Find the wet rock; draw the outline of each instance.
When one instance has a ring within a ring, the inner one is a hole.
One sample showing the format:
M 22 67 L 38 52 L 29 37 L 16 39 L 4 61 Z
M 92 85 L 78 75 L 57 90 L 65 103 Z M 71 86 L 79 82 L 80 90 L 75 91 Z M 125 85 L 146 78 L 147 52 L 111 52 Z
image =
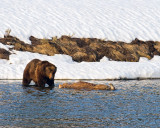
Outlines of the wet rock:
M 115 90 L 115 86 L 114 88 L 113 84 L 110 83 L 109 85 L 101 84 L 96 84 L 80 81 L 79 82 L 73 83 L 66 83 L 59 85 L 59 88 L 66 88 L 70 89 L 83 90 Z

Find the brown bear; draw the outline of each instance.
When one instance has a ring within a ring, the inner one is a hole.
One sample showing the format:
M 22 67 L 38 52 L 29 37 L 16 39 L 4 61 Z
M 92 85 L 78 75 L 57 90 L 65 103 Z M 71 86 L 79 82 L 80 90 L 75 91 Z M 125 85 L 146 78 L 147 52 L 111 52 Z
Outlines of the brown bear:
M 61 85 L 59 85 L 59 88 L 65 88 L 74 89 L 83 90 L 81 89 L 90 90 L 115 90 L 115 88 L 112 84 L 108 84 L 111 86 L 100 84 L 96 84 L 98 85 L 90 83 L 86 82 L 79 81 L 81 82 L 71 83 L 65 83 Z
M 28 63 L 24 71 L 23 76 L 23 83 L 21 83 L 25 86 L 29 86 L 29 85 L 32 79 L 35 82 L 36 86 L 41 87 L 43 87 L 44 89 L 46 82 L 49 86 L 50 87 L 54 87 L 54 78 L 57 68 L 54 64 L 52 64 L 47 61 L 42 61 L 38 59 L 34 59 Z

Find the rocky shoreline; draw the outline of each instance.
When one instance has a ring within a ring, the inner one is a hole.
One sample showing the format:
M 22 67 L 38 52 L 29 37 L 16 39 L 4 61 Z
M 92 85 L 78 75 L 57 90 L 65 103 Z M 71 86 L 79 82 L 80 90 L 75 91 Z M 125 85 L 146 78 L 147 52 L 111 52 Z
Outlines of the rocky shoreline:
M 9 59 L 9 55 L 11 55 L 11 50 L 26 51 L 30 52 L 43 54 L 47 55 L 52 56 L 56 54 L 65 54 L 71 56 L 74 61 L 79 62 L 85 61 L 88 62 L 94 62 L 99 61 L 102 57 L 106 56 L 107 57 L 111 60 L 119 61 L 138 62 L 140 58 L 141 57 L 145 57 L 149 59 L 152 59 L 154 55 L 160 55 L 160 41 L 144 41 L 137 39 L 137 38 L 129 43 L 124 42 L 120 41 L 114 42 L 116 41 L 107 41 L 95 38 L 77 38 L 69 36 L 64 35 L 59 38 L 55 37 L 51 39 L 39 39 L 30 35 L 29 39 L 31 42 L 31 44 L 27 44 L 16 37 L 9 35 L 7 36 L 2 37 L 4 38 L 0 38 L 0 43 L 4 44 L 5 45 L 11 45 L 14 47 L 9 49 L 9 51 L 6 50 L 2 48 L 0 48 L 0 58 L 3 59 Z

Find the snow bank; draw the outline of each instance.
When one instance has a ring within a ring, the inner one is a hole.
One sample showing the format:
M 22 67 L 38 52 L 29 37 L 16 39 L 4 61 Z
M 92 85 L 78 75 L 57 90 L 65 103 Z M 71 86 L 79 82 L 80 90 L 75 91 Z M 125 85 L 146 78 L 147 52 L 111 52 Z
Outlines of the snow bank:
M 29 43 L 28 37 L 32 35 L 39 38 L 49 38 L 53 36 L 69 35 L 75 34 L 76 37 L 95 37 L 110 40 L 117 41 L 122 41 L 129 42 L 134 39 L 137 38 L 144 40 L 160 40 L 160 31 L 158 26 L 160 26 L 160 10 L 159 6 L 160 4 L 160 0 L 104 0 L 98 1 L 100 0 L 29 0 L 1 0 L 0 9 L 0 36 L 2 37 L 4 34 L 6 29 L 10 28 L 12 30 L 11 34 L 19 38 L 24 41 Z
M 110 61 L 105 57 L 100 60 L 100 62 L 82 62 L 80 63 L 72 61 L 71 57 L 67 55 L 59 55 L 51 56 L 43 55 L 36 53 L 13 51 L 15 54 L 10 55 L 10 60 L 0 60 L 0 79 L 22 79 L 24 69 L 27 63 L 33 59 L 37 58 L 42 60 L 46 60 L 56 65 L 58 69 L 56 75 L 55 74 L 55 79 L 120 79 L 125 78 L 129 79 L 144 78 L 160 78 L 160 57 L 158 56 L 153 56 L 155 57 L 151 60 L 147 60 L 146 58 L 142 58 L 141 57 L 140 62 L 122 62 Z
M 135 38 L 138 38 L 142 40 L 154 40 L 160 41 L 160 31 L 158 26 L 160 26 L 160 0 L 155 0 L 151 2 L 151 0 L 78 0 L 5 0 L 1 0 L 0 9 L 0 38 L 4 35 L 6 29 L 10 28 L 12 30 L 11 35 L 15 36 L 26 42 L 30 43 L 28 37 L 32 35 L 39 38 L 49 38 L 53 36 L 69 35 L 75 34 L 76 37 L 92 37 L 115 41 L 122 41 L 129 42 Z M 43 60 L 47 60 L 59 67 L 55 77 L 57 79 L 112 79 L 127 78 L 132 79 L 140 77 L 147 78 L 160 78 L 160 56 L 155 56 L 151 61 L 141 57 L 140 62 L 122 62 L 108 61 L 108 59 L 104 57 L 100 62 L 89 62 L 91 63 L 83 62 L 79 63 L 72 61 L 71 57 L 64 55 L 56 55 L 51 57 L 34 53 L 13 51 L 16 53 L 10 56 L 10 60 L 0 60 L 0 79 L 22 79 L 23 70 L 28 62 L 34 58 L 38 58 Z M 0 44 L 1 49 L 2 48 L 8 49 L 9 48 Z

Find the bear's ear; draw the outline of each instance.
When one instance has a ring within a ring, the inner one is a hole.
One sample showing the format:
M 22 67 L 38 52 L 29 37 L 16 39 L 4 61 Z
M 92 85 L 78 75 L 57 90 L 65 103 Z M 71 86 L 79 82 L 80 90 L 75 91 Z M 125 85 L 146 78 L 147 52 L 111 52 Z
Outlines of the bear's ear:
M 47 67 L 44 66 L 45 69 L 44 69 L 47 74 L 48 74 L 52 71 L 50 71 L 50 67 L 47 66 Z

